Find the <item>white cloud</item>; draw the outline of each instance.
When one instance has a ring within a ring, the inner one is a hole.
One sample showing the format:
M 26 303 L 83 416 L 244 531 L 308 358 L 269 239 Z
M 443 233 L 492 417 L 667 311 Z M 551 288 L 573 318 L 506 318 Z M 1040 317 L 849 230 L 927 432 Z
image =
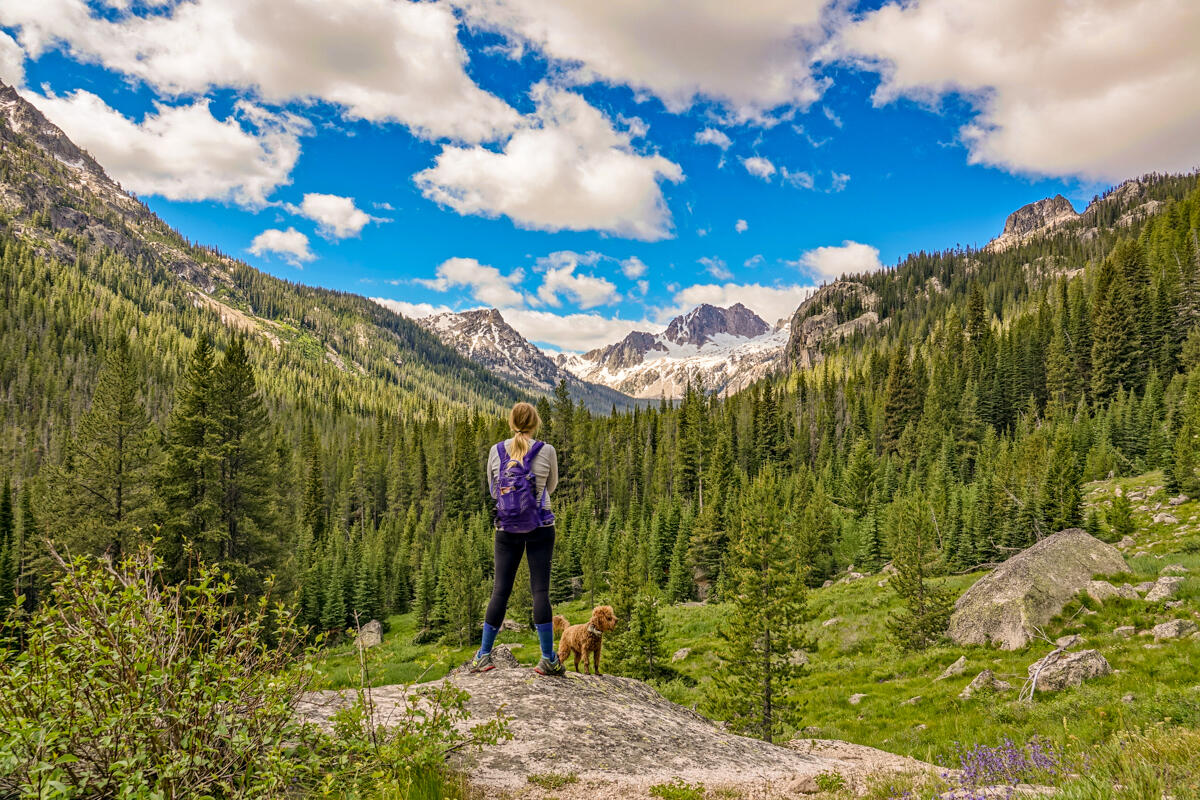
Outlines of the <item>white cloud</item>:
M 636 256 L 631 256 L 621 262 L 621 268 L 624 275 L 630 279 L 635 279 L 640 277 L 647 271 L 647 265 Z
M 539 270 L 544 270 L 543 280 L 537 292 L 538 299 L 543 303 L 556 307 L 561 305 L 560 294 L 572 299 L 584 310 L 600 305 L 612 303 L 619 299 L 615 284 L 602 277 L 574 273 L 580 262 L 595 263 L 599 254 L 587 254 L 590 258 L 586 259 L 571 251 L 559 251 L 539 260 Z
M 763 157 L 755 156 L 743 158 L 742 162 L 747 172 L 761 179 L 769 181 L 776 171 L 775 165 L 769 160 Z
M 829 106 L 822 106 L 822 111 L 824 115 L 835 127 L 839 129 L 843 127 L 843 121 Z
M 90 152 L 124 187 L 140 194 L 154 194 L 173 200 L 225 200 L 252 207 L 263 205 L 276 187 L 290 182 L 290 173 L 300 153 L 298 135 L 307 129 L 306 123 L 292 116 L 271 114 L 245 101 L 238 102 L 233 115 L 219 121 L 211 113 L 207 99 L 180 106 L 158 105 L 139 122 L 129 119 L 90 92 L 78 90 L 66 96 L 25 94 L 44 114 L 78 144 Z
M 448 305 L 435 305 L 427 303 L 412 303 L 405 301 L 399 301 L 387 298 L 374 297 L 369 299 L 401 315 L 411 319 L 417 319 L 453 311 Z
M 760 284 L 742 284 L 727 283 L 719 284 L 695 285 L 678 290 L 673 297 L 674 308 L 664 310 L 664 315 L 669 318 L 703 303 L 724 307 L 740 302 L 772 325 L 780 319 L 791 316 L 800 303 L 814 291 L 814 287 L 794 285 L 782 286 L 764 286 Z
M 24 52 L 18 43 L 4 31 L 0 30 L 0 81 L 15 87 L 23 87 L 25 82 L 24 63 L 25 56 Z
M 990 164 L 1017 172 L 1114 180 L 1152 171 L 1189 171 L 1200 163 L 1200 3 L 1184 0 L 1106 0 L 1087 4 L 1014 0 L 964 4 L 956 0 L 924 0 L 919 3 L 890 4 L 863 16 L 841 32 L 840 53 L 880 72 L 883 78 L 874 98 L 879 105 L 903 96 L 930 101 L 949 93 L 962 92 L 976 105 L 978 116 L 960 130 L 972 163 Z
M 850 175 L 836 172 L 831 172 L 831 185 L 830 192 L 842 192 L 850 180 Z
M 343 108 L 347 117 L 375 122 L 398 121 L 422 136 L 475 142 L 492 140 L 514 128 L 519 114 L 500 99 L 480 89 L 466 73 L 468 55 L 457 39 L 459 21 L 447 3 L 383 0 L 341 0 L 333 4 L 316 0 L 197 0 L 172 5 L 162 13 L 139 15 L 127 11 L 101 17 L 93 14 L 85 0 L 6 0 L 0 4 L 0 24 L 18 30 L 18 39 L 33 58 L 60 44 L 77 59 L 96 62 L 141 80 L 169 94 L 202 94 L 216 86 L 251 91 L 270 103 L 323 100 Z
M 705 267 L 705 271 L 715 279 L 725 281 L 730 280 L 733 276 L 723 259 L 716 257 L 706 257 L 697 258 L 698 263 Z
M 542 230 L 597 230 L 640 240 L 659 240 L 671 235 L 671 218 L 658 179 L 676 182 L 684 178 L 679 165 L 659 155 L 642 155 L 633 150 L 628 132 L 615 130 L 609 120 L 577 94 L 539 84 L 533 88 L 538 111 L 511 137 L 500 152 L 482 147 L 445 146 L 433 165 L 413 178 L 426 197 L 463 215 L 507 216 L 520 227 Z
M 315 255 L 310 251 L 308 237 L 290 226 L 287 230 L 269 229 L 265 230 L 254 238 L 249 248 L 249 252 L 260 257 L 265 257 L 272 253 L 280 255 L 291 265 L 301 268 L 303 263 L 310 262 L 315 259 Z
M 493 266 L 482 264 L 474 258 L 455 257 L 446 260 L 436 268 L 436 279 L 417 279 L 416 283 L 443 293 L 454 287 L 468 288 L 475 300 L 491 307 L 503 307 L 523 303 L 523 296 L 514 286 L 520 283 L 524 273 L 519 269 L 506 276 Z
M 872 246 L 847 240 L 840 246 L 823 246 L 804 252 L 797 261 L 788 263 L 808 270 L 817 278 L 835 279 L 843 275 L 877 271 L 884 267 L 879 259 L 879 250 Z
M 736 120 L 770 121 L 768 112 L 779 107 L 806 107 L 819 97 L 824 85 L 810 71 L 810 47 L 821 35 L 821 13 L 829 0 L 694 0 L 685 5 L 639 0 L 554 0 L 456 0 L 470 21 L 541 49 L 546 56 L 567 66 L 565 78 L 581 82 L 602 81 L 647 92 L 661 99 L 672 112 L 682 112 L 700 98 L 709 98 L 725 106 Z
M 746 220 L 742 219 L 738 219 L 736 222 L 734 227 L 736 232 L 740 234 L 748 230 L 748 224 Z
M 806 171 L 792 172 L 787 167 L 783 167 L 781 173 L 783 181 L 797 188 L 813 190 L 815 184 L 814 177 Z
M 290 212 L 303 216 L 318 223 L 320 233 L 327 238 L 340 239 L 358 235 L 367 224 L 373 221 L 379 222 L 384 220 L 369 215 L 356 207 L 353 198 L 321 193 L 306 193 L 300 206 L 287 205 Z
M 755 254 L 744 261 L 743 267 L 754 268 L 759 266 L 765 262 L 765 257 L 761 254 Z
M 694 141 L 698 144 L 709 144 L 717 146 L 722 150 L 728 149 L 732 143 L 730 137 L 722 131 L 718 129 L 709 127 L 695 133 Z
M 501 313 L 510 325 L 531 341 L 550 345 L 559 350 L 575 352 L 591 350 L 620 340 L 633 331 L 661 332 L 664 326 L 648 320 L 627 320 L 605 317 L 595 313 L 581 313 L 559 314 L 540 310 L 518 309 L 502 309 Z

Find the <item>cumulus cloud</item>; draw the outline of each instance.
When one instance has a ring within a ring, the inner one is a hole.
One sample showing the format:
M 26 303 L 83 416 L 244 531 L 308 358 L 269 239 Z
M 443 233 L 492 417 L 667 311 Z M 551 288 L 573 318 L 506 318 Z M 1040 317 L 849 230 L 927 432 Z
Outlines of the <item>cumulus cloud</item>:
M 715 284 L 693 285 L 676 291 L 673 297 L 674 307 L 664 310 L 664 315 L 669 318 L 703 303 L 724 307 L 740 302 L 771 324 L 791 315 L 803 300 L 813 293 L 815 287 L 798 285 L 766 286 L 756 283 L 748 284 L 723 283 Z
M 780 173 L 783 181 L 797 188 L 813 190 L 815 182 L 813 175 L 805 171 L 792 172 L 785 166 Z
M 25 54 L 19 44 L 4 31 L 0 30 L 0 80 L 11 86 L 22 87 L 25 81 L 24 64 Z
M 797 261 L 787 263 L 807 270 L 817 278 L 835 279 L 844 275 L 876 271 L 884 268 L 879 259 L 879 250 L 872 246 L 847 240 L 840 246 L 823 246 L 804 252 Z
M 249 252 L 260 257 L 276 254 L 282 256 L 286 262 L 301 269 L 303 263 L 315 260 L 315 255 L 310 251 L 308 237 L 291 226 L 285 230 L 271 229 L 265 230 L 254 238 L 249 248 Z
M 665 326 L 648 320 L 628 320 L 604 317 L 596 312 L 559 314 L 543 310 L 519 309 L 501 309 L 504 319 L 529 340 L 562 351 L 576 352 L 589 350 L 617 342 L 633 331 L 660 332 Z
M 207 99 L 180 106 L 158 105 L 139 122 L 126 117 L 90 92 L 79 90 L 64 96 L 25 94 L 42 112 L 80 146 L 88 150 L 124 187 L 140 194 L 153 194 L 174 200 L 223 200 L 253 207 L 263 205 L 276 187 L 287 183 L 300 152 L 298 137 L 308 126 L 293 116 L 272 114 L 243 100 L 237 104 L 234 113 L 221 121 L 211 113 Z
M 840 173 L 836 172 L 836 171 L 831 173 L 831 183 L 830 192 L 841 192 L 846 186 L 850 180 L 850 174 Z
M 685 5 L 637 0 L 594 2 L 587 0 L 456 0 L 471 22 L 533 46 L 565 67 L 566 78 L 580 82 L 602 81 L 647 92 L 661 99 L 672 112 L 683 112 L 701 97 L 721 103 L 735 119 L 771 122 L 768 112 L 779 107 L 806 107 L 820 96 L 824 84 L 810 72 L 811 46 L 822 36 L 821 15 L 828 0 L 696 0 Z
M 478 146 L 445 146 L 431 167 L 413 177 L 424 196 L 463 215 L 507 216 L 520 227 L 541 230 L 597 230 L 649 242 L 670 236 L 673 223 L 658 180 L 678 181 L 684 179 L 680 166 L 660 155 L 641 155 L 631 147 L 629 132 L 615 130 L 608 118 L 577 94 L 542 84 L 533 87 L 537 110 L 499 151 Z
M 746 220 L 742 219 L 738 219 L 735 224 L 734 228 L 737 233 L 742 233 L 748 230 L 748 224 Z
M 615 302 L 619 297 L 614 284 L 602 277 L 574 272 L 580 263 L 595 263 L 600 254 L 588 254 L 584 257 L 569 251 L 559 251 L 539 260 L 538 270 L 544 271 L 542 282 L 537 292 L 537 298 L 543 303 L 556 307 L 562 304 L 559 296 L 566 296 L 584 309 Z
M 751 156 L 753 157 L 743 158 L 742 162 L 746 170 L 752 175 L 768 182 L 776 172 L 776 168 L 774 164 L 766 158 L 758 156 Z
M 519 269 L 505 276 L 495 267 L 483 264 L 473 258 L 453 257 L 438 265 L 435 279 L 416 279 L 417 284 L 442 292 L 458 287 L 467 288 L 475 300 L 488 306 L 503 307 L 523 303 L 523 296 L 515 287 L 523 279 L 523 272 Z
M 728 149 L 732 143 L 729 136 L 719 129 L 709 127 L 695 133 L 694 141 L 698 144 L 709 144 L 717 146 L 722 150 Z
M 477 142 L 496 139 L 514 127 L 520 115 L 503 101 L 479 88 L 466 73 L 468 56 L 457 37 L 459 23 L 452 9 L 443 3 L 384 0 L 341 0 L 332 4 L 318 0 L 199 0 L 174 4 L 161 13 L 138 15 L 126 9 L 102 15 L 93 13 L 86 0 L 6 0 L 0 4 L 0 25 L 14 29 L 31 58 L 59 45 L 79 60 L 91 61 L 133 77 L 169 94 L 201 94 L 216 86 L 251 91 L 269 103 L 320 100 L 342 107 L 347 117 L 375 122 L 397 121 L 421 136 Z
M 414 303 L 379 297 L 371 298 L 371 300 L 401 315 L 411 319 L 417 319 L 453 311 L 448 305 L 435 305 L 428 303 Z
M 631 256 L 621 262 L 622 273 L 629 279 L 635 279 L 640 277 L 647 271 L 647 265 L 636 256 Z
M 882 73 L 874 101 L 881 105 L 902 96 L 932 102 L 949 93 L 961 93 L 974 103 L 978 115 L 959 131 L 972 161 L 1023 173 L 1079 176 L 1113 181 L 1150 171 L 1188 171 L 1200 164 L 1200 49 L 1200 3 L 1177 0 L 1107 0 L 1095 3 L 1062 3 L 1013 0 L 966 4 L 953 0 L 923 0 L 919 3 L 891 3 L 865 14 L 842 31 L 837 47 L 843 56 Z
M 368 223 L 383 221 L 364 212 L 356 207 L 353 198 L 321 193 L 307 193 L 299 206 L 287 205 L 289 211 L 317 222 L 319 232 L 327 238 L 340 239 L 357 236 Z

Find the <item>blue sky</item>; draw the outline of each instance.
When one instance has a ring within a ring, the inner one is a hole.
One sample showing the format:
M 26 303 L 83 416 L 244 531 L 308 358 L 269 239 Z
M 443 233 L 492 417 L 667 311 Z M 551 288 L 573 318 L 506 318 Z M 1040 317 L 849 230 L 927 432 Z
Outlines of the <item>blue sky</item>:
M 680 16 L 677 3 L 508 0 L 258 0 L 5 0 L 0 5 L 0 78 L 23 87 L 24 94 L 181 233 L 283 278 L 380 297 L 405 314 L 495 305 L 529 338 L 552 349 L 581 350 L 657 325 L 698 302 L 743 302 L 772 322 L 790 312 L 805 292 L 845 271 L 890 266 L 912 250 L 981 245 L 999 232 L 1006 214 L 1023 204 L 1061 191 L 1080 209 L 1105 186 L 1146 171 L 1186 171 L 1200 165 L 1200 5 L 1157 0 L 1063 4 L 1008 0 L 973 5 L 937 0 L 893 4 L 814 0 L 697 0 Z

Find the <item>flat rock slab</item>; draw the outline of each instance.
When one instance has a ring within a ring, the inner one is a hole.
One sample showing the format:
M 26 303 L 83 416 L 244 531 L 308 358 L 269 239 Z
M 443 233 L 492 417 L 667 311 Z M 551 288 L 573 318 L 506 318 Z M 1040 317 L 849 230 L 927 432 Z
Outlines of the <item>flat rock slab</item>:
M 932 765 L 867 747 L 820 740 L 802 740 L 808 744 L 785 747 L 733 734 L 700 715 L 669 701 L 641 681 L 613 676 L 584 676 L 573 673 L 557 678 L 540 676 L 528 668 L 500 666 L 488 673 L 456 673 L 445 679 L 471 694 L 466 706 L 471 715 L 468 725 L 484 721 L 500 711 L 510 719 L 511 740 L 475 752 L 454 754 L 454 766 L 466 772 L 472 783 L 491 797 L 515 792 L 522 796 L 540 797 L 541 791 L 527 780 L 530 774 L 575 775 L 576 781 L 553 789 L 554 797 L 595 800 L 646 796 L 650 787 L 677 778 L 711 788 L 728 787 L 754 797 L 788 797 L 817 791 L 816 775 L 837 771 L 851 786 L 871 773 L 933 770 Z M 355 702 L 354 691 L 310 692 L 298 713 L 323 725 L 338 708 Z M 404 712 L 404 686 L 387 686 L 371 690 L 380 719 L 386 720 Z

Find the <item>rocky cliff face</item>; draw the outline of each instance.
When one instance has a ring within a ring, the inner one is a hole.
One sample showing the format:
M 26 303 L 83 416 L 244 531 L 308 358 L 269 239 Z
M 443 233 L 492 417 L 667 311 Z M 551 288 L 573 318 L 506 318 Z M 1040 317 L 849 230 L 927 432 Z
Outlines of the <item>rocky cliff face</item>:
M 870 329 L 879 324 L 878 311 L 879 297 L 865 285 L 856 281 L 843 279 L 823 287 L 801 304 L 792 318 L 786 352 L 787 361 L 803 368 L 818 362 L 823 358 L 823 347 L 828 343 L 836 344 L 847 336 Z
M 995 252 L 999 252 L 1021 243 L 1032 237 L 1050 232 L 1066 223 L 1076 220 L 1080 216 L 1068 200 L 1060 194 L 1021 207 L 1008 216 L 1002 234 L 988 244 L 986 249 Z
M 464 725 L 476 724 L 500 713 L 509 717 L 513 738 L 475 753 L 456 754 L 454 766 L 465 771 L 474 787 L 489 797 L 546 797 L 528 781 L 528 775 L 574 775 L 576 780 L 550 792 L 554 797 L 600 800 L 650 797 L 649 787 L 676 779 L 702 783 L 710 793 L 725 789 L 741 797 L 790 798 L 818 791 L 817 776 L 823 773 L 841 774 L 848 788 L 863 789 L 869 775 L 932 770 L 928 764 L 863 746 L 824 740 L 802 740 L 785 747 L 732 734 L 700 715 L 668 701 L 643 682 L 614 676 L 586 676 L 570 673 L 560 678 L 542 677 L 518 665 L 502 645 L 495 650 L 496 669 L 482 674 L 458 673 L 446 679 L 471 695 L 466 706 L 472 717 Z M 354 692 L 314 692 L 299 706 L 302 716 L 326 726 L 335 710 L 355 701 Z M 372 689 L 378 719 L 396 724 L 398 714 L 404 714 L 404 687 L 394 686 Z
M 727 308 L 703 304 L 673 319 L 663 333 L 633 332 L 617 343 L 582 354 L 558 356 L 556 363 L 582 379 L 614 388 L 630 396 L 647 399 L 680 398 L 689 383 L 708 393 L 737 391 L 779 367 L 788 332 L 786 324 L 775 330 L 744 305 L 739 303 Z
M 552 392 L 560 381 L 566 381 L 571 396 L 596 412 L 609 412 L 614 405 L 625 409 L 633 404 L 631 398 L 607 387 L 591 384 L 563 369 L 507 323 L 498 309 L 478 309 L 461 312 L 440 314 L 416 320 L 421 325 L 459 353 L 528 392 L 545 395 Z

